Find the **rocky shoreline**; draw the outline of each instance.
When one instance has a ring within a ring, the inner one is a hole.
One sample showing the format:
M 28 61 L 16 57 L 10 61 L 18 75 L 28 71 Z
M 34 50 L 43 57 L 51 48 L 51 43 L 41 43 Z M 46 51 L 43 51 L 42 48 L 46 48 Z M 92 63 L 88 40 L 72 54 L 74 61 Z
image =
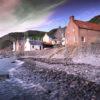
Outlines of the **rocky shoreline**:
M 9 74 L 0 74 L 0 81 L 2 81 L 8 79 L 9 79 Z
M 14 56 L 14 52 L 5 50 L 0 50 L 0 55 L 1 57 L 0 58 L 8 58 Z
M 68 74 L 71 74 L 79 76 L 84 78 L 90 81 L 95 82 L 98 84 L 100 84 L 100 71 L 99 66 L 95 66 L 88 64 L 80 63 L 76 63 L 72 62 L 69 58 L 68 60 L 66 59 L 54 59 L 40 58 L 27 58 L 23 59 L 25 58 L 20 58 L 20 59 L 25 61 L 26 62 L 30 65 L 34 66 L 35 63 L 36 67 L 42 68 L 51 69 L 59 71 L 64 71 Z
M 35 61 L 33 61 L 30 63 L 27 59 L 27 63 L 25 59 L 26 64 L 25 62 L 21 68 L 22 69 L 21 73 L 20 73 L 19 68 L 17 70 L 19 74 L 19 76 L 15 74 L 16 77 L 19 77 L 23 80 L 29 82 L 27 83 L 33 82 L 35 84 L 40 84 L 43 89 L 43 91 L 41 93 L 38 91 L 37 90 L 32 93 L 33 94 L 28 95 L 25 93 L 20 96 L 14 97 L 14 100 L 27 100 L 29 98 L 27 97 L 32 98 L 28 100 L 32 100 L 64 100 L 99 100 L 100 96 L 100 85 L 93 82 L 89 81 L 82 77 L 75 75 L 71 74 L 67 74 L 66 71 L 62 70 L 55 69 L 46 67 L 42 65 L 40 66 L 37 65 Z M 27 72 L 27 74 L 25 74 L 25 73 L 25 68 Z M 24 97 L 27 98 L 27 99 L 23 99 Z M 58 65 L 59 67 L 59 64 Z M 26 97 L 25 96 L 26 94 Z
M 73 63 L 71 59 L 61 58 L 58 59 L 54 58 L 49 59 L 44 57 L 43 58 L 34 56 L 30 57 L 23 57 L 19 56 L 18 58 L 19 60 L 23 60 L 25 63 L 20 68 L 16 68 L 17 72 L 17 74 L 15 71 L 14 76 L 17 78 L 19 78 L 24 81 L 28 83 L 27 84 L 33 83 L 34 84 L 38 84 L 41 86 L 42 90 L 38 91 L 37 88 L 32 88 L 24 93 L 21 93 L 21 95 L 14 96 L 12 99 L 13 100 L 35 100 L 99 100 L 100 96 L 100 70 L 99 66 L 94 66 L 89 64 L 79 63 Z M 7 55 L 5 52 L 5 56 L 8 57 L 12 56 L 13 54 L 12 52 L 10 53 L 7 52 Z M 34 92 L 30 92 L 31 90 Z M 29 92 L 29 95 L 28 93 Z

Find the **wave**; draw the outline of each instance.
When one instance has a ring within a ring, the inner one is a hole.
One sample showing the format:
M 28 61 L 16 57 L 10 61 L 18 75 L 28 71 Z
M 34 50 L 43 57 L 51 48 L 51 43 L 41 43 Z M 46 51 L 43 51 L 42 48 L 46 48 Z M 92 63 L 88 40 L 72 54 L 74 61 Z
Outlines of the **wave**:
M 16 65 L 18 67 L 15 67 L 8 70 L 10 71 L 8 71 L 10 76 L 13 76 L 14 71 L 15 72 L 17 68 L 21 67 L 24 63 L 24 61 L 16 60 L 15 59 Z
M 22 80 L 18 78 L 12 77 L 14 78 L 12 78 L 8 80 L 5 81 L 7 81 L 13 84 L 15 84 L 13 85 L 21 88 L 24 90 L 31 89 L 32 89 L 32 88 L 38 91 L 47 91 L 39 84 L 41 83 L 35 84 L 31 83 L 27 83 L 27 82 Z
M 23 62 L 25 61 L 16 60 L 15 60 L 17 65 L 20 66 L 25 63 Z
M 31 81 L 30 83 L 26 81 L 28 80 L 24 80 L 17 77 L 15 76 L 19 73 L 16 72 L 19 70 L 17 70 L 18 68 L 21 72 L 22 69 L 20 69 L 22 65 L 24 62 L 19 60 L 16 60 L 17 66 L 17 67 L 12 68 L 9 70 L 9 74 L 10 78 L 8 81 L 10 81 L 12 84 L 12 82 L 17 85 L 20 86 L 24 89 L 28 89 L 35 88 L 38 90 L 46 91 L 45 90 L 38 82 L 38 84 L 34 84 L 34 82 L 32 83 Z M 17 73 L 16 75 L 13 74 Z M 26 71 L 26 73 L 27 73 L 27 72 Z
M 39 84 L 27 83 L 26 82 L 21 80 L 22 79 L 14 78 L 15 82 L 19 83 L 21 86 L 22 87 L 25 89 L 36 88 L 43 90 L 45 89 L 38 83 Z

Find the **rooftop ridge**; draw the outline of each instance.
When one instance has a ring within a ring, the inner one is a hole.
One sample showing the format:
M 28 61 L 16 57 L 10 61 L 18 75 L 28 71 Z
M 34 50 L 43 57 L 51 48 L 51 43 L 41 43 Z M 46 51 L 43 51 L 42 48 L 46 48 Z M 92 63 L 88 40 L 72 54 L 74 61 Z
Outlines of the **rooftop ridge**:
M 75 24 L 79 26 L 81 28 L 83 28 L 93 30 L 100 31 L 100 24 L 98 24 L 90 22 L 77 20 L 74 20 Z

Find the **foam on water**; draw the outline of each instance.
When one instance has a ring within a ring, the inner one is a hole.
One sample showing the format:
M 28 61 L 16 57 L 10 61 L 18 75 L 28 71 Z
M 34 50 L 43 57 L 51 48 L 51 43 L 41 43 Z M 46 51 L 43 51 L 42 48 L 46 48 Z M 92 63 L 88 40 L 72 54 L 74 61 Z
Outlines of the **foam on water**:
M 15 69 L 19 67 L 21 66 L 23 66 L 21 65 L 25 63 L 24 62 L 19 60 L 15 60 L 16 64 L 17 67 L 16 67 L 9 69 L 9 75 L 12 76 L 13 76 L 13 72 L 17 70 Z
M 38 82 L 38 84 L 28 83 L 26 81 L 22 81 L 24 80 L 18 78 L 12 77 L 11 79 L 5 80 L 7 81 L 14 84 L 14 85 L 19 86 L 24 89 L 28 89 L 35 88 L 38 90 L 46 91 L 45 90 Z
M 16 60 L 17 67 L 13 68 L 12 68 L 9 70 L 10 80 L 7 80 L 12 82 L 13 82 L 13 83 L 18 85 L 22 87 L 23 89 L 27 89 L 36 88 L 38 90 L 46 91 L 45 90 L 40 84 L 34 84 L 34 82 L 32 83 L 31 81 L 30 83 L 17 77 L 17 79 L 14 75 L 15 72 L 16 74 L 17 70 L 15 69 L 20 69 L 20 68 L 24 62 L 19 60 Z
M 35 87 L 39 89 L 44 90 L 42 86 L 39 84 L 27 83 L 24 81 L 20 79 L 16 78 L 14 78 L 14 82 L 15 82 L 21 85 L 21 87 L 23 87 L 25 89 L 35 88 Z
M 20 65 L 24 64 L 24 61 L 16 60 L 15 60 L 18 66 L 22 66 Z

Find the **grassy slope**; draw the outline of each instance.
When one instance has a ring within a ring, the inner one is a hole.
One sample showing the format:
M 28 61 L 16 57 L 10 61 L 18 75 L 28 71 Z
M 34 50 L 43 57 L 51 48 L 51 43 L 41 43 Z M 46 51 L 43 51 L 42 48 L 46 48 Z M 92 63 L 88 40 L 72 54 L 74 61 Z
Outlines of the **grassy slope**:
M 89 21 L 89 22 L 96 23 L 100 24 L 100 15 L 99 15 L 97 16 L 96 16 Z

